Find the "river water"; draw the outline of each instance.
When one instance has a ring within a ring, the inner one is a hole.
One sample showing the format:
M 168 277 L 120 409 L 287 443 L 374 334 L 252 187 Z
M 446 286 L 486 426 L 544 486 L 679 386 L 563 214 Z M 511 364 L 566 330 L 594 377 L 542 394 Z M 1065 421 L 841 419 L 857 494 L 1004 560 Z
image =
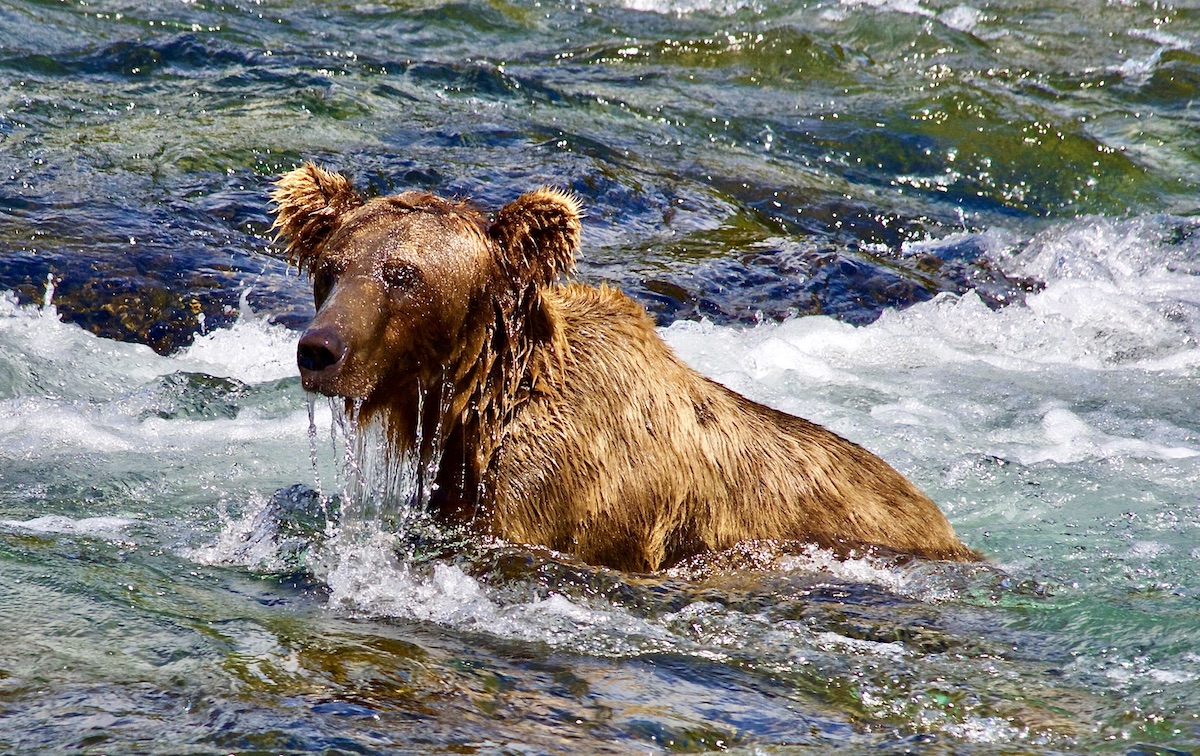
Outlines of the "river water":
M 1193 5 L 1133 0 L 853 1 L 628 0 L 624 2 L 141 2 L 14 0 L 0 3 L 0 458 L 0 751 L 7 753 L 736 753 L 1177 754 L 1200 753 L 1200 133 L 1200 12 Z M 463 540 L 371 499 L 371 442 L 303 393 L 293 372 L 296 331 L 312 314 L 309 291 L 269 243 L 266 195 L 272 178 L 308 158 L 346 172 L 371 194 L 423 188 L 497 206 L 542 183 L 573 189 L 587 208 L 579 277 L 618 284 L 655 313 L 665 338 L 688 363 L 750 397 L 819 422 L 877 452 L 934 496 L 966 542 L 989 556 L 985 566 L 852 560 L 754 545 L 728 558 L 738 568 L 631 576 L 504 544 Z

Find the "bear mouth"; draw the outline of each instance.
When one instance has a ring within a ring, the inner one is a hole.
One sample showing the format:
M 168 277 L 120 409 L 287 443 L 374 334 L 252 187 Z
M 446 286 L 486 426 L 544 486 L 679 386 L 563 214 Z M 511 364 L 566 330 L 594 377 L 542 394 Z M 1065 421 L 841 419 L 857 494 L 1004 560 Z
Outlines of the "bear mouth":
M 302 387 L 307 392 L 333 398 L 361 401 L 368 399 L 372 393 L 369 387 L 363 385 L 335 370 L 314 371 L 301 368 L 300 373 Z

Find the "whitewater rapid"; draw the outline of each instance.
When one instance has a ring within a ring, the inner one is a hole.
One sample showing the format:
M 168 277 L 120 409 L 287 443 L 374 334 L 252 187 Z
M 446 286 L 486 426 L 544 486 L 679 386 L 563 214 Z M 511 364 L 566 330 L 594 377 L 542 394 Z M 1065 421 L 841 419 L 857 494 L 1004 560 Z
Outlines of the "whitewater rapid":
M 862 679 L 854 704 L 882 720 L 899 714 L 966 741 L 989 744 L 1034 736 L 1007 712 L 1019 700 L 981 684 L 977 694 L 997 703 L 951 717 L 922 691 L 928 677 L 976 680 L 984 673 L 1031 682 L 1020 656 L 997 665 L 989 651 L 957 661 L 878 634 L 849 633 L 817 611 L 834 595 L 864 613 L 881 601 L 924 616 L 935 607 L 949 637 L 977 634 L 990 607 L 1012 607 L 1005 624 L 970 641 L 986 649 L 996 631 L 1020 644 L 1024 611 L 1048 624 L 1032 669 L 1057 661 L 1057 625 L 1084 629 L 1101 647 L 1082 647 L 1060 666 L 1063 679 L 1084 690 L 1099 687 L 1141 700 L 1189 702 L 1187 690 L 1200 676 L 1200 656 L 1187 640 L 1144 645 L 1138 640 L 1175 616 L 1200 584 L 1200 413 L 1194 400 L 1200 385 L 1200 259 L 1192 221 L 1156 215 L 1119 221 L 1081 218 L 1022 241 L 993 231 L 978 241 L 1007 272 L 1044 281 L 1019 303 L 992 310 L 975 294 L 944 295 L 857 327 L 818 315 L 742 328 L 679 320 L 660 333 L 687 363 L 755 400 L 814 420 L 878 453 L 931 494 L 967 543 L 989 556 L 984 566 L 835 559 L 819 550 L 790 555 L 748 554 L 769 570 L 708 589 L 686 570 L 650 577 L 626 576 L 493 543 L 461 544 L 462 554 L 416 554 L 422 544 L 379 515 L 343 522 L 333 501 L 347 496 L 344 430 L 325 400 L 309 403 L 293 371 L 296 334 L 246 306 L 233 327 L 199 335 L 190 347 L 164 357 L 142 346 L 105 340 L 59 321 L 52 305 L 24 305 L 0 296 L 0 454 L 3 458 L 0 530 L 15 537 L 104 544 L 122 554 L 165 554 L 182 565 L 172 584 L 218 569 L 265 576 L 307 575 L 328 617 L 409 622 L 615 660 L 666 654 L 774 675 Z M 914 683 L 910 693 L 872 681 L 880 668 Z M 1159 597 L 1134 614 L 1117 611 L 1131 597 Z M 296 664 L 278 648 L 252 664 Z M 782 708 L 770 721 L 789 721 Z

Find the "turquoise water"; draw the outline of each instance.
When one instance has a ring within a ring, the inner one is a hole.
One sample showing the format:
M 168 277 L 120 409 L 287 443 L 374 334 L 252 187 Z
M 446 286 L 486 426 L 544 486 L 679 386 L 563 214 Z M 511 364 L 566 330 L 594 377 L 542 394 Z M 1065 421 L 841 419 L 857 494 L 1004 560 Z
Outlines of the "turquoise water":
M 630 2 L 622 3 L 203 3 L 13 2 L 0 5 L 0 298 L 0 751 L 119 753 L 745 753 L 1200 753 L 1200 239 L 1197 217 L 1200 10 L 1158 2 Z M 266 194 L 273 176 L 310 157 L 347 173 L 373 193 L 419 188 L 472 197 L 492 208 L 543 182 L 572 188 L 588 208 L 579 277 L 619 284 L 656 314 L 665 338 L 688 363 L 753 398 L 822 423 L 879 453 L 941 503 L 963 540 L 990 556 L 985 566 L 892 563 L 746 548 L 735 571 L 624 575 L 503 544 L 465 541 L 346 496 L 365 457 L 346 456 L 346 432 L 322 399 L 311 407 L 294 374 L 295 330 L 312 315 L 308 289 L 269 244 Z

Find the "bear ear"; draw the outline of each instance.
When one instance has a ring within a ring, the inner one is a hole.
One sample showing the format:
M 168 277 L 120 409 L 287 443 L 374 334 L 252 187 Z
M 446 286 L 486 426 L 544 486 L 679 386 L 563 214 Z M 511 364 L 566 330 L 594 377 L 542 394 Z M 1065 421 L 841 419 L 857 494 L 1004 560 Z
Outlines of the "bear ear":
M 275 217 L 271 230 L 277 230 L 277 239 L 287 237 L 286 254 L 289 262 L 310 273 L 317 256 L 316 251 L 337 225 L 339 217 L 361 205 L 362 201 L 348 180 L 342 175 L 326 171 L 313 163 L 308 163 L 282 176 L 276 183 L 271 195 Z
M 527 285 L 546 286 L 560 275 L 573 270 L 575 253 L 579 246 L 581 229 L 581 208 L 578 200 L 574 195 L 558 190 L 544 187 L 522 195 L 499 211 L 487 232 L 498 248 L 498 261 L 504 274 L 512 281 Z

